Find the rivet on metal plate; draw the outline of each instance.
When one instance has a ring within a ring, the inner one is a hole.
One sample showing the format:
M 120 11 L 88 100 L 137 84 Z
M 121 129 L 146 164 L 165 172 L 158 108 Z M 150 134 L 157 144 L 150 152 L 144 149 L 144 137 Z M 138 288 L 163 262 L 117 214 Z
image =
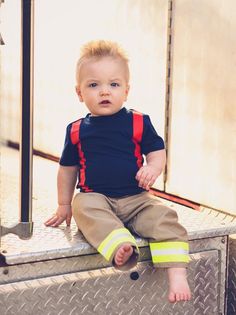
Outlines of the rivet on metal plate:
M 138 272 L 133 272 L 130 274 L 130 278 L 133 280 L 137 280 L 139 277 L 139 276 Z

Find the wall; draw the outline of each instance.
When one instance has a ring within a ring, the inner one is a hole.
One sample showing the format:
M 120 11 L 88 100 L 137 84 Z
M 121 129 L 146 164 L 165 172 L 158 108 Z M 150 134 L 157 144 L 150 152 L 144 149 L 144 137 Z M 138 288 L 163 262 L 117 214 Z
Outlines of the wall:
M 170 102 L 169 107 L 167 180 L 164 187 L 163 177 L 158 180 L 155 187 L 213 208 L 236 214 L 236 169 L 235 165 L 236 155 L 236 86 L 236 2 L 232 0 L 225 1 L 221 0 L 118 0 L 114 1 L 102 0 L 98 2 L 94 0 L 71 0 L 66 7 L 63 0 L 35 1 L 35 64 L 34 147 L 54 155 L 60 155 L 63 144 L 64 132 L 67 123 L 86 113 L 84 105 L 79 102 L 74 92 L 74 70 L 80 47 L 86 41 L 96 38 L 106 38 L 120 42 L 129 53 L 131 72 L 131 92 L 127 106 L 150 114 L 153 122 L 161 136 L 165 136 L 166 77 L 168 30 L 168 5 L 172 2 L 172 24 L 170 89 Z M 1 85 L 0 89 L 1 101 L 1 138 L 18 141 L 19 130 L 20 86 L 20 1 L 5 2 L 2 6 L 3 10 L 2 34 L 6 44 L 1 50 Z
M 166 191 L 196 201 L 202 204 L 226 211 L 236 213 L 236 83 L 236 2 L 232 0 L 225 1 L 219 0 L 175 0 L 173 10 L 173 52 L 172 65 L 171 116 L 169 135 L 168 179 L 166 185 Z

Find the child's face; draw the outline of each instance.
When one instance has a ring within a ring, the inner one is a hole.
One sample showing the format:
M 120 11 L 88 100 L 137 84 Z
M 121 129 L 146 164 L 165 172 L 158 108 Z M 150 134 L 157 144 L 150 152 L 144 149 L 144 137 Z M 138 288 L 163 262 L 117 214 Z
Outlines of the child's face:
M 80 101 L 85 103 L 90 112 L 94 116 L 103 116 L 115 114 L 117 112 L 122 108 L 124 102 L 126 101 L 129 89 L 127 70 L 122 60 L 109 57 L 104 57 L 98 60 L 91 59 L 86 61 L 81 65 L 78 86 L 77 84 L 76 91 L 79 97 Z

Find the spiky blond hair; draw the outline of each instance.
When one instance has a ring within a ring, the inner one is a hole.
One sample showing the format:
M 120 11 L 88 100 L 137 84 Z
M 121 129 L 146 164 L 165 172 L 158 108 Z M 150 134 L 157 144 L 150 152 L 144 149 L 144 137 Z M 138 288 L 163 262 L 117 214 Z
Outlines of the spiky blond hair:
M 81 54 L 76 66 L 76 78 L 77 84 L 79 81 L 79 77 L 81 65 L 82 65 L 84 61 L 91 59 L 97 60 L 101 59 L 105 57 L 110 57 L 116 59 L 120 59 L 124 64 L 126 68 L 127 72 L 127 81 L 129 81 L 129 68 L 128 64 L 129 60 L 127 54 L 121 47 L 118 43 L 112 41 L 104 40 L 95 40 L 87 43 L 81 48 Z

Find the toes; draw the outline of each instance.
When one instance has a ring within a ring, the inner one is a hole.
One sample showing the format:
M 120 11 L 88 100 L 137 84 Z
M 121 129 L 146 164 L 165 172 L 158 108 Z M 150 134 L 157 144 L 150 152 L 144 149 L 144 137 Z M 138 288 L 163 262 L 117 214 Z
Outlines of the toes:
M 124 254 L 126 250 L 125 246 L 120 248 L 119 248 L 118 252 L 121 256 L 122 255 Z
M 122 248 L 123 252 L 128 252 L 132 249 L 131 246 L 132 245 L 126 245 Z
M 183 301 L 187 301 L 191 300 L 191 294 L 180 293 L 176 293 L 176 294 L 172 292 L 169 295 L 169 300 L 171 303 Z
M 183 293 L 182 295 L 181 293 L 181 301 L 187 301 L 187 294 Z
M 115 261 L 117 265 L 119 265 L 123 263 L 123 259 L 121 255 L 118 253 L 117 254 L 115 258 Z
M 178 294 L 177 292 L 176 296 L 176 300 L 177 302 L 181 301 L 181 294 Z
M 123 263 L 123 257 L 125 252 L 123 248 L 120 248 L 117 252 L 115 258 L 115 263 L 118 265 L 122 265 Z
M 186 295 L 186 300 L 189 301 L 191 300 L 191 293 L 190 293 Z
M 176 300 L 175 294 L 171 292 L 169 295 L 169 301 L 172 303 L 174 303 Z
M 131 245 L 127 244 L 119 248 L 115 256 L 114 260 L 116 264 L 116 265 L 120 266 L 127 262 L 129 258 L 132 254 L 132 251 L 133 249 Z

